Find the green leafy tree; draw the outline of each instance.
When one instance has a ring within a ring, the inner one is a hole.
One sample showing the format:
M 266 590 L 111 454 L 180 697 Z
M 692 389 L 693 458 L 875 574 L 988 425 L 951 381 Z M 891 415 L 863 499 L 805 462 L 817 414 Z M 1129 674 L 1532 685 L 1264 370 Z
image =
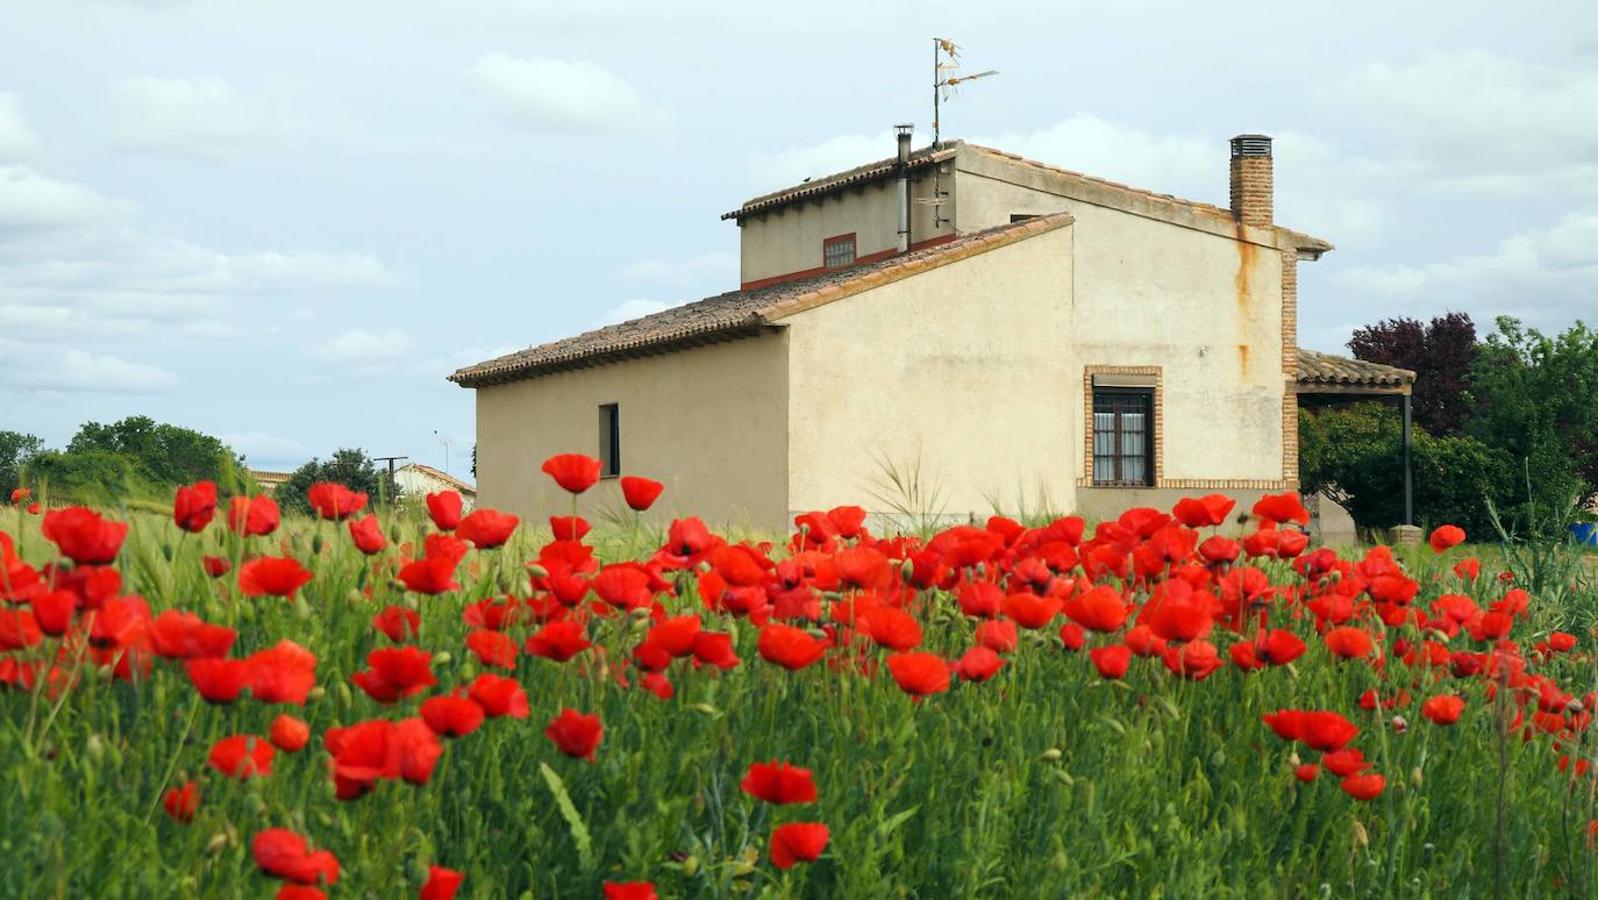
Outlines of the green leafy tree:
M 95 451 L 119 454 L 130 459 L 143 480 L 153 485 L 168 487 L 209 479 L 226 488 L 238 488 L 244 462 L 221 440 L 194 430 L 157 422 L 146 416 L 131 416 L 111 424 L 88 422 L 82 426 L 67 447 L 67 454 L 80 454 Z
M 169 488 L 150 483 L 132 456 L 101 449 L 74 451 L 45 450 L 33 457 L 27 468 L 27 482 L 36 492 L 55 500 L 96 505 L 113 505 L 126 500 L 163 500 Z
M 386 471 L 379 468 L 366 452 L 360 449 L 340 448 L 327 460 L 313 459 L 296 470 L 276 491 L 275 498 L 283 509 L 309 514 L 311 510 L 306 494 L 312 484 L 322 481 L 340 483 L 354 490 L 367 493 L 372 504 L 394 497 L 396 493 Z
M 1402 426 L 1398 411 L 1375 401 L 1300 413 L 1300 472 L 1303 489 L 1308 493 L 1322 491 L 1347 508 L 1359 526 L 1384 529 L 1403 522 Z M 1412 432 L 1413 490 L 1417 525 L 1457 524 L 1481 539 L 1493 534 L 1487 504 L 1489 499 L 1501 508 L 1512 501 L 1516 491 L 1515 466 L 1508 454 L 1469 436 L 1434 437 L 1419 427 Z
M 0 430 L 0 503 L 4 503 L 12 491 L 22 483 L 22 473 L 32 459 L 44 449 L 43 441 L 38 436 L 7 430 Z
M 1548 336 L 1509 317 L 1499 317 L 1496 331 L 1483 343 L 1472 371 L 1471 384 L 1476 405 L 1467 422 L 1467 433 L 1507 453 L 1530 486 L 1528 501 L 1543 511 L 1565 507 L 1573 497 L 1584 505 L 1598 495 L 1598 334 L 1579 322 L 1557 336 Z M 1536 514 L 1531 510 L 1522 510 L 1521 519 L 1534 522 Z

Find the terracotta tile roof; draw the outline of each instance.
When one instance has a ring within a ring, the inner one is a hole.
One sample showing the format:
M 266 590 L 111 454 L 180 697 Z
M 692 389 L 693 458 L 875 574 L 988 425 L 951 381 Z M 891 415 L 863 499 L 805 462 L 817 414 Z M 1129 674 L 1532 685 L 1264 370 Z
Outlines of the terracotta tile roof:
M 399 472 L 408 469 L 414 470 L 448 485 L 461 493 L 476 496 L 476 487 L 439 469 L 419 463 L 410 463 L 400 467 Z
M 466 387 L 480 387 L 637 356 L 644 356 L 759 334 L 787 316 L 1070 224 L 1073 220 L 1069 214 L 1057 213 L 967 234 L 941 244 L 879 261 L 831 271 L 811 278 L 749 291 L 733 291 L 458 369 L 448 379 Z
M 1300 348 L 1298 352 L 1297 381 L 1301 393 L 1313 393 L 1315 387 L 1388 389 L 1390 393 L 1403 392 L 1414 383 L 1416 375 L 1413 371 L 1377 363 L 1343 357 Z
M 745 202 L 740 208 L 720 215 L 722 220 L 737 219 L 805 199 L 823 195 L 896 175 L 897 157 L 890 157 L 834 174 L 808 180 L 804 183 L 753 198 Z M 930 146 L 912 153 L 909 163 L 910 170 L 914 171 L 954 157 L 958 147 L 946 145 L 944 149 L 934 152 Z

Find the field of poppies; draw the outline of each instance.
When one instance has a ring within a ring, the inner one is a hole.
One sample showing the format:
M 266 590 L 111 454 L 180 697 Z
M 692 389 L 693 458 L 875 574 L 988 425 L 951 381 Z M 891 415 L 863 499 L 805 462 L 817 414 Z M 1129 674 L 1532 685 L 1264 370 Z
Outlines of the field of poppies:
M 1591 634 L 1568 634 L 1535 580 L 1474 558 L 1459 528 L 1439 527 L 1419 552 L 1311 548 L 1299 497 L 1281 493 L 1244 510 L 1218 494 L 1100 522 L 991 520 L 923 534 L 875 535 L 854 506 L 800 515 L 791 534 L 771 543 L 726 540 L 697 519 L 653 520 L 659 483 L 624 477 L 625 510 L 591 531 L 598 461 L 564 454 L 542 466 L 574 500 L 536 524 L 437 493 L 416 506 L 380 504 L 333 483 L 310 489 L 318 519 L 285 520 L 270 497 L 223 497 L 207 482 L 179 490 L 170 516 L 41 504 L 20 491 L 0 515 L 0 896 L 828 897 L 1574 895 L 1598 893 L 1591 712 L 1598 677 Z

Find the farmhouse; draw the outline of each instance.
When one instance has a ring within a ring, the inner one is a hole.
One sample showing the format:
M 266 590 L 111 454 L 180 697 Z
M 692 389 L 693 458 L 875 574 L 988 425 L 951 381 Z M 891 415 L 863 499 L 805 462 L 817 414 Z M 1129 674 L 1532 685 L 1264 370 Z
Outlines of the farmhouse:
M 1272 140 L 1245 134 L 1230 141 L 1230 208 L 1176 199 L 955 140 L 912 152 L 908 127 L 901 127 L 895 156 L 752 199 L 722 216 L 740 228 L 741 282 L 736 290 L 463 368 L 449 378 L 476 393 L 481 502 L 529 516 L 565 508 L 557 487 L 538 473 L 540 459 L 573 450 L 601 457 L 607 476 L 639 472 L 668 482 L 666 515 L 691 511 L 715 522 L 778 527 L 802 511 L 858 502 L 880 515 L 1068 511 L 1103 517 L 1134 505 L 1168 507 L 1179 495 L 1218 490 L 1250 502 L 1261 493 L 1297 487 L 1297 410 L 1301 396 L 1408 395 L 1413 372 L 1300 350 L 1296 345 L 1297 267 L 1333 249 L 1331 243 L 1274 222 Z
M 431 493 L 447 490 L 454 490 L 462 496 L 464 508 L 468 511 L 476 506 L 476 487 L 433 466 L 412 462 L 399 467 L 393 473 L 394 483 L 402 495 L 418 497 Z

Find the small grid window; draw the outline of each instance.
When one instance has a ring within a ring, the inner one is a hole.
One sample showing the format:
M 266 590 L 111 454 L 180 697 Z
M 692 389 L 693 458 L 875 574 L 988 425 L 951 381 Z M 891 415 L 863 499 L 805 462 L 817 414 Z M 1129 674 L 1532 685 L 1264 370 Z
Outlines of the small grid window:
M 599 406 L 599 458 L 601 462 L 601 477 L 618 477 L 621 473 L 619 417 L 619 404 L 612 403 Z
M 854 264 L 856 257 L 856 237 L 854 233 L 825 239 L 823 243 L 823 255 L 824 267 L 830 269 L 845 267 Z
M 1130 388 L 1098 389 L 1093 392 L 1093 484 L 1105 486 L 1153 486 L 1153 393 L 1151 389 Z

